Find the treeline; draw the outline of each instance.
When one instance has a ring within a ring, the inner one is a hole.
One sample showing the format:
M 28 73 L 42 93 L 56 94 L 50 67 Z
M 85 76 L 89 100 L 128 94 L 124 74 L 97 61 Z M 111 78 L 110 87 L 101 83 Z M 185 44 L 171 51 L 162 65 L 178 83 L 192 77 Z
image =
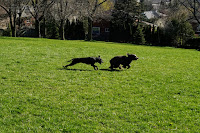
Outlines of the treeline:
M 193 48 L 200 49 L 200 42 L 198 38 L 194 38 L 194 31 L 192 25 L 187 21 L 189 16 L 187 11 L 182 9 L 182 7 L 172 3 L 168 7 L 168 12 L 172 12 L 173 9 L 173 14 L 168 14 L 168 16 L 163 20 L 164 26 L 160 27 L 151 23 L 147 23 L 144 21 L 150 21 L 145 18 L 142 14 L 144 5 L 141 2 L 141 5 L 136 5 L 138 4 L 134 1 L 130 0 L 119 0 L 115 5 L 115 7 L 112 14 L 110 34 L 110 39 L 111 41 L 122 42 L 126 42 L 143 45 L 171 46 L 176 47 Z M 175 10 L 174 6 L 176 6 Z M 167 9 L 163 9 L 161 10 L 165 10 Z
M 198 38 L 194 36 L 194 32 L 191 25 L 187 22 L 186 22 L 182 24 L 177 20 L 173 20 L 168 23 L 166 27 L 157 27 L 154 25 L 152 26 L 144 24 L 134 25 L 130 27 L 129 25 L 128 29 L 126 26 L 116 26 L 116 24 L 112 24 L 112 26 L 110 32 L 110 41 L 119 42 L 125 42 L 142 45 L 157 46 L 169 46 L 183 48 L 187 48 L 200 49 L 200 38 Z
M 148 8 L 145 4 L 144 0 L 139 3 L 135 0 L 118 0 L 114 2 L 113 0 L 61 0 L 23 0 L 25 1 L 17 0 L 5 0 L 0 2 L 0 8 L 4 9 L 10 19 L 10 24 L 8 29 L 4 31 L 3 35 L 10 36 L 18 36 L 41 37 L 53 39 L 63 39 L 61 40 L 70 39 L 84 39 L 89 41 L 93 39 L 92 34 L 92 28 L 94 20 L 105 20 L 110 21 L 110 26 L 109 39 L 106 41 L 122 42 L 126 42 L 135 44 L 146 45 L 173 46 L 175 47 L 200 48 L 199 39 L 194 37 L 194 31 L 190 23 L 188 22 L 188 18 L 191 17 L 186 10 L 183 10 L 183 7 L 176 3 L 170 3 L 166 10 L 163 5 L 162 10 L 164 10 L 167 15 L 164 21 L 164 26 L 159 26 L 154 24 L 155 20 L 148 20 L 142 13 Z M 28 11 L 30 16 L 34 19 L 33 28 L 23 27 L 22 23 L 24 19 L 21 14 L 25 11 Z M 172 12 L 172 6 L 173 8 L 173 14 L 169 14 Z
M 88 24 L 83 26 L 86 35 L 87 35 L 86 40 L 92 40 L 92 25 L 95 18 L 105 18 L 110 15 L 105 12 L 109 12 L 113 8 L 114 2 L 113 0 L 0 0 L 0 8 L 4 10 L 8 17 L 10 21 L 8 32 L 3 34 L 9 34 L 9 31 L 11 31 L 12 38 L 22 34 L 25 32 L 29 32 L 26 34 L 30 34 L 34 33 L 33 36 L 38 37 L 47 37 L 49 36 L 57 39 L 57 35 L 50 35 L 51 31 L 49 31 L 49 28 L 56 28 L 56 32 L 59 30 L 58 35 L 60 39 L 64 40 L 66 36 L 69 38 L 76 38 L 74 37 L 68 37 L 66 31 L 69 32 L 73 26 L 76 30 L 76 28 L 83 24 L 80 24 L 86 20 Z M 30 18 L 30 17 L 34 19 L 33 25 L 34 29 L 25 29 L 22 24 L 24 18 Z M 72 31 L 71 34 L 81 33 Z M 23 16 L 24 12 L 27 15 Z M 70 22 L 70 25 L 67 23 Z M 54 33 L 52 34 L 56 34 L 58 33 Z M 80 37 L 80 35 L 77 36 Z

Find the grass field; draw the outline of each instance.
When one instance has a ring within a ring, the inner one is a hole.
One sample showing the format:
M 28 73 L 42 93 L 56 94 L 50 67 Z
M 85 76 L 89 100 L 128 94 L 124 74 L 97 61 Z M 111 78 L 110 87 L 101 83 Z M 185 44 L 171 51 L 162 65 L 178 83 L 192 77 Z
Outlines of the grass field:
M 166 47 L 153 47 L 114 43 L 98 42 L 72 41 L 66 41 L 42 39 L 20 38 L 6 38 L 0 37 L 0 133 L 19 132 L 83 132 L 87 133 L 92 132 L 187 132 L 200 132 L 200 52 L 195 50 L 178 49 Z M 131 62 L 131 69 L 111 71 L 108 69 L 109 65 L 109 60 L 116 55 L 124 55 L 127 53 L 137 54 L 139 60 Z M 96 56 L 101 55 L 104 64 L 95 64 L 100 68 L 97 72 L 91 66 L 83 64 L 78 64 L 73 66 L 68 69 L 63 68 L 71 58 L 80 57 Z

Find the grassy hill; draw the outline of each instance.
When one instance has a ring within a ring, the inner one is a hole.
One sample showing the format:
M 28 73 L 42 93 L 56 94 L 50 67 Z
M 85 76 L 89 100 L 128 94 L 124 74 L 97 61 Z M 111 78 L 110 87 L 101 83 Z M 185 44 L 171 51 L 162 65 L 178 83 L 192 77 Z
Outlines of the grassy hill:
M 0 38 L 0 129 L 2 133 L 15 132 L 200 132 L 200 52 L 195 50 L 178 49 L 167 47 L 153 47 L 114 43 L 75 41 L 66 41 L 42 39 L 20 38 Z M 136 54 L 140 59 L 132 62 L 130 69 L 111 71 L 107 68 L 110 66 L 109 60 L 116 55 L 124 55 L 128 53 Z M 100 68 L 97 72 L 91 66 L 83 64 L 78 64 L 65 69 L 62 66 L 66 65 L 68 60 L 77 57 L 99 56 L 100 54 L 104 62 L 103 64 L 95 64 Z

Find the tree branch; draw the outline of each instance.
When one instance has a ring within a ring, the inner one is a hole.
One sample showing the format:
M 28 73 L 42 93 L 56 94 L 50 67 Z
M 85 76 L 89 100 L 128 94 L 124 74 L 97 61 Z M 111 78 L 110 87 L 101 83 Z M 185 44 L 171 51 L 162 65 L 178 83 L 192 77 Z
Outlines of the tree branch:
M 0 5 L 0 7 L 2 7 L 7 13 L 8 14 L 12 14 L 6 9 L 7 8 L 2 5 Z

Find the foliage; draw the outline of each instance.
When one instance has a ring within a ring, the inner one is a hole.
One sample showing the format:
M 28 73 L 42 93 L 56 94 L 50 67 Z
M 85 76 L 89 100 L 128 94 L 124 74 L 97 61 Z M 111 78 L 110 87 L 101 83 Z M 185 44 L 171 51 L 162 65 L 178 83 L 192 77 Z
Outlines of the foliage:
M 133 42 L 136 44 L 145 44 L 145 38 L 143 32 L 143 27 L 142 27 L 139 25 L 136 29 L 135 33 L 133 35 Z
M 132 24 L 136 21 L 136 17 L 138 16 L 139 12 L 139 6 L 137 4 L 136 0 L 121 0 L 116 2 L 115 7 L 112 14 L 113 18 L 112 22 L 118 25 L 123 26 L 127 23 L 130 24 Z
M 10 26 L 5 30 L 3 32 L 3 36 L 6 36 L 11 37 L 12 36 L 12 32 Z
M 151 41 L 152 37 L 151 39 L 152 35 L 151 32 L 152 34 L 152 29 L 151 31 L 152 27 L 149 25 L 146 26 L 145 25 L 143 31 L 144 29 L 144 35 L 146 42 L 147 45 L 151 44 Z
M 148 26 L 144 26 L 144 33 L 145 37 L 146 45 L 150 45 L 165 46 L 169 46 L 169 43 L 168 43 L 164 28 L 156 27 L 155 26 L 151 27 L 149 24 Z
M 140 13 L 140 7 L 138 3 L 134 0 L 121 0 L 116 2 L 115 7 L 112 13 L 112 18 L 113 16 L 111 27 L 111 41 L 128 42 L 132 42 L 133 40 L 133 35 L 137 27 L 137 23 L 138 17 Z
M 52 39 L 58 39 L 59 37 L 59 30 L 58 26 L 55 21 L 56 20 L 52 20 L 52 21 L 47 22 L 46 26 L 46 30 L 47 34 L 46 32 L 46 37 Z
M 83 40 L 85 39 L 85 35 L 83 22 L 79 21 L 74 22 L 74 20 L 71 24 L 68 20 L 65 26 L 65 34 L 66 32 L 65 37 L 66 39 L 75 40 Z
M 199 13 L 200 5 L 200 1 L 198 0 L 178 0 L 178 3 L 185 7 L 185 8 L 188 12 L 192 14 L 192 18 L 196 20 L 199 25 L 200 23 L 200 18 L 199 20 L 200 16 L 200 11 Z
M 187 48 L 191 48 L 200 50 L 200 38 L 194 38 L 187 40 L 188 41 L 184 44 L 186 45 L 182 47 Z
M 199 62 L 200 52 L 195 50 L 178 49 L 166 47 L 153 47 L 114 43 L 75 41 L 67 41 L 43 39 L 23 38 L 0 38 L 0 116 L 0 128 L 2 133 L 13 132 L 153 132 L 196 132 L 200 130 L 199 120 L 200 114 L 200 94 L 200 81 L 199 83 L 200 75 Z M 127 53 L 135 53 L 140 59 L 131 63 L 131 68 L 127 70 L 123 70 L 109 71 L 109 61 L 113 56 L 120 55 L 124 55 Z M 67 61 L 73 58 L 79 57 L 98 56 L 100 54 L 104 62 L 102 65 L 97 64 L 100 70 L 96 71 L 90 66 L 81 63 L 64 70 L 62 66 L 66 65 Z
M 108 11 L 112 9 L 113 9 L 114 6 L 114 2 L 112 0 L 108 0 L 108 1 L 102 4 L 102 6 L 103 10 Z M 99 0 L 99 3 L 103 2 L 105 0 Z
M 174 18 L 174 19 L 171 20 L 168 24 L 166 28 L 166 32 L 169 39 L 169 41 L 172 45 L 179 46 L 184 45 L 187 40 L 191 38 L 193 38 L 194 34 L 194 32 L 190 23 L 185 21 L 178 20 Z

